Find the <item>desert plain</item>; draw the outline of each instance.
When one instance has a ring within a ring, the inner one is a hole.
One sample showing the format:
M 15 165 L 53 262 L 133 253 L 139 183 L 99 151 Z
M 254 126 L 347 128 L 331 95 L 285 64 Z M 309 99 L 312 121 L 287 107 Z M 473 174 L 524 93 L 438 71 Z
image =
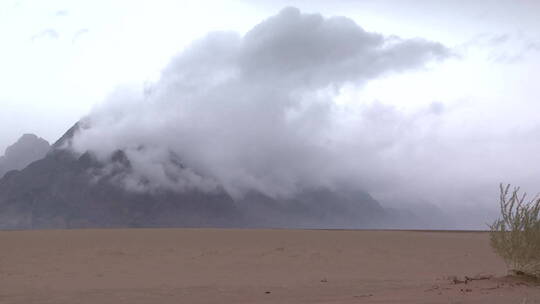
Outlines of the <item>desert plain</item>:
M 540 303 L 540 287 L 533 281 L 507 276 L 506 264 L 490 249 L 488 233 L 481 232 L 302 230 L 159 229 L 114 229 L 98 230 L 0 231 L 0 304 L 56 303 L 161 303 L 425 303 Z

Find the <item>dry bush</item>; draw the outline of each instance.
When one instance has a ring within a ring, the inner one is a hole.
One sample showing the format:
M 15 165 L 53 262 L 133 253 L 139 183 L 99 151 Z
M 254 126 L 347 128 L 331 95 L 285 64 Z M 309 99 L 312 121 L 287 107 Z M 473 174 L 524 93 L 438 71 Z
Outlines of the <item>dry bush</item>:
M 526 192 L 522 195 L 519 194 L 520 187 L 514 188 L 510 195 L 510 185 L 504 186 L 500 184 L 500 205 L 501 217 L 490 226 L 491 230 L 490 234 L 491 244 L 494 249 L 505 261 L 510 269 L 516 273 L 520 273 L 540 278 L 540 199 L 538 195 L 526 203 Z

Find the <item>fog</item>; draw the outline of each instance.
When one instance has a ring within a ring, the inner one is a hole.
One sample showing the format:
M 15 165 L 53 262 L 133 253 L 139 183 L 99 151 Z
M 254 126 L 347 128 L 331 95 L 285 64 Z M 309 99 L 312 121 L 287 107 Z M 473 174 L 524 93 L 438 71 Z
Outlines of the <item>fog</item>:
M 393 133 L 373 125 L 378 119 L 368 121 L 335 104 L 333 99 L 345 83 L 352 82 L 360 85 L 381 74 L 419 68 L 429 60 L 441 60 L 450 55 L 450 51 L 438 43 L 421 40 L 403 40 L 367 32 L 347 18 L 324 18 L 320 15 L 302 14 L 296 9 L 288 7 L 275 16 L 262 22 L 242 37 L 235 33 L 223 32 L 210 33 L 173 59 L 164 70 L 160 80 L 141 91 L 134 88 L 121 88 L 86 119 L 87 129 L 76 137 L 74 148 L 80 152 L 91 150 L 104 159 L 118 149 L 126 150 L 135 167 L 136 177 L 150 180 L 149 186 L 178 188 L 183 186 L 206 187 L 211 180 L 223 185 L 232 195 L 241 195 L 244 190 L 255 189 L 272 196 L 293 194 L 302 186 L 329 185 L 338 182 L 349 181 L 356 184 L 361 176 L 367 176 L 365 167 L 377 153 L 378 147 L 392 141 Z M 206 178 L 191 180 L 191 175 L 178 172 L 179 180 L 167 178 L 171 151 L 175 152 L 186 165 Z M 375 105 L 360 111 L 361 116 L 394 119 L 386 108 Z
M 360 25 L 345 17 L 324 17 L 318 14 L 305 14 L 294 8 L 285 8 L 276 15 L 262 21 L 244 35 L 233 32 L 213 32 L 198 40 L 174 57 L 164 69 L 159 80 L 143 87 L 127 85 L 119 88 L 83 119 L 82 128 L 71 144 L 77 153 L 92 152 L 103 161 L 118 150 L 124 150 L 133 165 L 133 171 L 118 182 L 132 191 L 151 191 L 162 188 L 178 191 L 193 187 L 207 192 L 222 187 L 234 197 L 242 197 L 247 191 L 256 190 L 276 198 L 292 196 L 309 187 L 339 188 L 344 185 L 368 191 L 385 206 L 408 209 L 436 206 L 455 220 L 459 227 L 482 227 L 496 210 L 498 182 L 520 183 L 527 189 L 538 189 L 538 154 L 540 126 L 533 120 L 526 106 L 501 105 L 489 106 L 485 103 L 464 101 L 451 106 L 435 101 L 430 105 L 409 111 L 373 100 L 348 103 L 339 102 L 342 98 L 354 99 L 351 89 L 359 90 L 380 77 L 427 69 L 431 65 L 451 60 L 460 61 L 460 51 L 437 42 L 420 38 L 408 39 L 365 31 Z

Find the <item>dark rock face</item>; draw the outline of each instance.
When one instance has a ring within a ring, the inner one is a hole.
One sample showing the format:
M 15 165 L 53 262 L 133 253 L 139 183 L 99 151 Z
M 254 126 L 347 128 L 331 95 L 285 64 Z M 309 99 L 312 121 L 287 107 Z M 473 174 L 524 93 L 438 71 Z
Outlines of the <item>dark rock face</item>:
M 373 228 L 378 227 L 380 223 L 386 216 L 385 210 L 366 192 L 347 189 L 334 190 L 326 188 L 317 188 L 313 189 L 305 189 L 293 198 L 274 199 L 259 193 L 250 193 L 237 202 L 239 206 L 243 211 L 246 218 L 250 219 L 252 226 L 274 228 L 307 228 L 352 229 Z
M 120 175 L 129 172 L 131 164 L 124 152 L 118 151 L 112 154 L 108 162 L 116 169 L 98 177 L 93 173 L 105 167 L 89 153 L 78 155 L 61 148 L 66 145 L 77 130 L 77 124 L 56 143 L 46 157 L 31 164 L 21 171 L 10 171 L 0 181 L 0 229 L 29 229 L 103 227 L 276 227 L 299 228 L 366 228 L 376 226 L 376 221 L 384 216 L 385 212 L 379 204 L 365 192 L 337 191 L 326 189 L 307 189 L 293 198 L 275 199 L 259 193 L 250 193 L 243 198 L 235 200 L 221 188 L 209 193 L 194 189 L 181 192 L 166 190 L 143 192 L 129 191 L 114 181 Z M 180 168 L 184 168 L 179 160 L 174 160 Z
M 31 163 L 37 160 L 44 158 L 51 148 L 47 141 L 32 134 L 25 134 L 14 144 L 8 147 L 5 152 L 5 155 L 0 157 L 0 179 L 6 173 L 13 170 L 19 170 L 23 169 Z
M 204 193 L 196 191 L 187 191 L 183 193 L 170 192 L 136 193 L 127 191 L 111 182 L 107 177 L 94 181 L 90 170 L 100 166 L 88 153 L 78 157 L 68 151 L 60 150 L 49 154 L 46 158 L 33 163 L 22 171 L 8 174 L 0 182 L 0 228 L 7 229 L 79 228 L 89 227 L 205 227 L 238 226 L 240 222 L 238 211 L 233 200 L 223 191 L 215 193 Z

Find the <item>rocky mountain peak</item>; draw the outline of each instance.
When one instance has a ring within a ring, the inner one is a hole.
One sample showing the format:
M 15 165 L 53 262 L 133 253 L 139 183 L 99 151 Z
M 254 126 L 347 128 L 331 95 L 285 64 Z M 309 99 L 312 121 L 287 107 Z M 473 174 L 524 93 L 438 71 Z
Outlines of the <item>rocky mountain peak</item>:
M 33 134 L 25 134 L 17 140 L 17 142 L 7 148 L 5 152 L 5 155 L 0 157 L 0 178 L 6 173 L 13 170 L 22 170 L 31 163 L 40 159 L 44 158 L 51 148 L 50 144 L 45 140 Z

